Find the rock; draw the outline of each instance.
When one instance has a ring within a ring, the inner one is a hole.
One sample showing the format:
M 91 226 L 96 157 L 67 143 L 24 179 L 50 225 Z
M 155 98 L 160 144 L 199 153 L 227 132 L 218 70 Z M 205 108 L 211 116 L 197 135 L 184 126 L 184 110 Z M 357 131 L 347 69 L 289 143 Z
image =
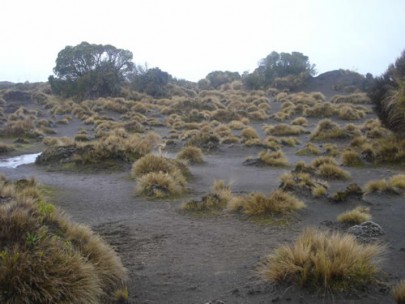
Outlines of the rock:
M 36 164 L 41 165 L 54 164 L 61 163 L 65 163 L 69 162 L 75 153 L 76 153 L 77 149 L 75 146 L 71 145 L 67 146 L 48 147 L 42 154 L 38 156 L 36 160 Z
M 382 227 L 378 224 L 374 222 L 370 221 L 369 221 L 362 223 L 363 224 L 353 226 L 348 229 L 348 232 L 354 235 L 358 238 L 364 241 L 366 241 L 369 239 L 373 239 L 384 234 Z

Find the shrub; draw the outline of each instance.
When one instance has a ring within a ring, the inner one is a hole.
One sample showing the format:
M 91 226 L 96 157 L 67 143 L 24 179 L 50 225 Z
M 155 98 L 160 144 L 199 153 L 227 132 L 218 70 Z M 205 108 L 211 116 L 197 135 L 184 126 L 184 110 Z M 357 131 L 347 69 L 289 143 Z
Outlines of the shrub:
M 359 206 L 352 210 L 344 212 L 337 217 L 337 219 L 339 222 L 351 224 L 360 224 L 366 221 L 367 221 L 371 220 L 370 209 L 366 207 Z
M 277 283 L 290 283 L 309 288 L 328 291 L 343 291 L 361 287 L 366 287 L 371 283 L 375 282 L 384 248 L 380 245 L 374 244 L 362 244 L 357 241 L 354 236 L 335 232 L 325 232 L 313 229 L 306 229 L 292 245 L 284 245 L 276 249 L 263 261 L 259 267 L 258 272 L 264 280 Z
M 405 280 L 400 280 L 392 289 L 392 293 L 395 300 L 397 304 L 404 304 L 405 302 Z
M 200 148 L 192 146 L 188 146 L 183 148 L 182 149 L 177 155 L 177 159 L 182 160 L 186 160 L 193 164 L 199 164 L 204 162 L 204 156 L 202 151 Z

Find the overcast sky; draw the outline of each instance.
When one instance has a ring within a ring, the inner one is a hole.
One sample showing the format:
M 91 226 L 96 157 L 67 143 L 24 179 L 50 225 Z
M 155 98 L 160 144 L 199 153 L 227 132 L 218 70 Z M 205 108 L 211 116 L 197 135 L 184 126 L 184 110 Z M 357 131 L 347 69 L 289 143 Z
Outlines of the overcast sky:
M 340 68 L 353 70 L 363 74 L 370 72 L 376 75 L 383 73 L 389 64 L 395 60 L 405 48 L 405 0 L 210 0 L 115 0 L 111 1 L 73 0 L 66 1 L 54 0 L 0 0 L 0 38 L 0 81 L 24 82 L 46 81 L 52 72 L 58 52 L 68 45 L 76 45 L 83 41 L 99 44 L 110 44 L 133 52 L 135 64 L 148 63 L 148 67 L 158 67 L 178 78 L 197 81 L 216 69 L 242 72 L 255 69 L 259 60 L 267 56 L 271 51 L 284 52 L 298 51 L 307 55 L 320 73 Z

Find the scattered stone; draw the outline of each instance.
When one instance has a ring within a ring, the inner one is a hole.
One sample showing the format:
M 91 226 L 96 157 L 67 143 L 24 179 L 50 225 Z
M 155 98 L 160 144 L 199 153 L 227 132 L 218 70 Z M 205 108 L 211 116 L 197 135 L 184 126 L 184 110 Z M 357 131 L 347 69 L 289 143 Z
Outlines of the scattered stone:
M 347 231 L 352 234 L 356 236 L 359 239 L 366 242 L 373 241 L 375 240 L 375 238 L 380 236 L 384 234 L 382 227 L 378 224 L 374 222 L 370 221 L 368 221 L 358 225 L 357 225 L 350 227 Z

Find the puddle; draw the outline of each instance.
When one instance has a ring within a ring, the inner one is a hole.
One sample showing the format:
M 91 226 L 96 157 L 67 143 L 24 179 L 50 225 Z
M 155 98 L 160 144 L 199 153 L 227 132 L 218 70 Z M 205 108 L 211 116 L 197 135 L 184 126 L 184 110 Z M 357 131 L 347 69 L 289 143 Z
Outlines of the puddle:
M 0 167 L 11 168 L 16 168 L 22 165 L 34 163 L 36 159 L 41 153 L 38 153 L 34 154 L 27 154 L 14 157 L 6 159 L 0 159 Z

